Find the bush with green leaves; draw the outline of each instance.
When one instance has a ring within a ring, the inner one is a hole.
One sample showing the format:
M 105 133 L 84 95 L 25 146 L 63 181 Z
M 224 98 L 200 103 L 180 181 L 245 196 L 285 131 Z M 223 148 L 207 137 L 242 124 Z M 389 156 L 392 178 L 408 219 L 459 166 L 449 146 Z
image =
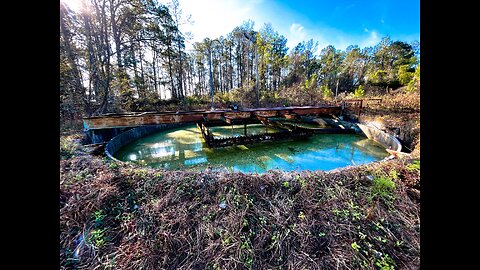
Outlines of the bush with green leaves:
M 406 85 L 413 79 L 414 75 L 414 71 L 411 67 L 410 69 L 410 65 L 404 65 L 400 66 L 397 74 L 399 82 L 403 85 Z
M 321 89 L 321 92 L 324 98 L 330 98 L 334 96 L 332 95 L 334 95 L 332 90 L 327 87 L 329 86 L 325 85 L 322 85 L 320 89 Z
M 214 98 L 215 102 L 218 102 L 222 104 L 226 104 L 230 102 L 234 101 L 233 93 L 227 92 L 225 93 L 215 93 Z
M 407 85 L 407 92 L 413 92 L 419 88 L 420 86 L 420 65 L 418 65 L 415 70 L 413 77 L 409 82 Z
M 363 97 L 365 95 L 365 91 L 362 85 L 359 86 L 359 87 L 355 89 L 354 94 L 355 97 Z
M 190 106 L 199 105 L 203 104 L 205 102 L 201 96 L 191 95 L 193 96 L 187 96 L 185 97 L 185 101 L 186 105 Z
M 406 167 L 407 170 L 410 171 L 420 171 L 420 160 L 413 160 L 412 163 L 408 164 Z
M 378 197 L 383 199 L 388 202 L 394 198 L 393 193 L 394 190 L 396 186 L 394 181 L 391 177 L 391 176 L 387 175 L 383 176 L 384 175 L 380 176 L 374 177 L 372 190 L 371 190 L 373 197 Z

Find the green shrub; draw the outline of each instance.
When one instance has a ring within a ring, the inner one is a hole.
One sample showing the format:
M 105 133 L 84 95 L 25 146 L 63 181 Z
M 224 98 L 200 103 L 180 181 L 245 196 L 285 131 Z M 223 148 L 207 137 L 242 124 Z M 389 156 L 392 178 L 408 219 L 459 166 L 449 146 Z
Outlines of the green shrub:
M 385 255 L 380 258 L 375 260 L 375 265 L 379 267 L 380 270 L 394 270 L 396 266 L 395 261 L 387 254 L 383 254 Z
M 359 87 L 355 89 L 354 94 L 355 97 L 363 97 L 365 95 L 365 91 L 362 85 L 359 86 Z
M 214 97 L 214 100 L 222 104 L 226 104 L 233 101 L 233 97 L 231 93 L 229 92 L 225 93 L 216 93 Z
M 373 181 L 372 194 L 375 197 L 379 197 L 387 201 L 393 199 L 393 193 L 392 193 L 395 188 L 395 183 L 390 177 L 386 176 L 378 176 L 380 177 L 375 177 Z
M 79 148 L 78 144 L 75 143 L 72 137 L 65 137 L 63 135 L 60 139 L 60 158 L 63 159 L 67 159 L 73 157 L 75 153 L 78 149 Z
M 407 85 L 413 78 L 414 76 L 414 72 L 410 70 L 409 69 L 409 65 L 403 65 L 399 67 L 398 74 L 398 78 L 399 82 L 403 85 Z
M 406 166 L 406 169 L 409 171 L 420 171 L 420 160 L 414 160 L 414 161 Z
M 327 87 L 329 86 L 325 85 L 322 85 L 320 89 L 321 89 L 321 92 L 324 98 L 332 98 L 333 96 L 334 95 L 332 90 Z
M 408 82 L 407 87 L 407 92 L 413 92 L 419 88 L 420 86 L 420 65 L 418 65 L 415 70 L 415 72 L 413 78 Z

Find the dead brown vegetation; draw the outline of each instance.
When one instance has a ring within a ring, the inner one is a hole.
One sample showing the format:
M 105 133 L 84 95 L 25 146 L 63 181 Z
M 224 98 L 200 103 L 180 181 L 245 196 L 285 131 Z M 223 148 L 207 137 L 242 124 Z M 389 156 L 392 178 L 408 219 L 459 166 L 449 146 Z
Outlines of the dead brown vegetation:
M 289 173 L 273 171 L 260 175 L 233 173 L 163 171 L 126 165 L 115 165 L 86 155 L 61 161 L 60 225 L 61 263 L 63 269 L 104 267 L 114 269 L 290 269 L 338 269 L 379 268 L 382 263 L 402 269 L 419 268 L 419 199 L 416 195 L 419 187 L 419 171 L 408 169 L 409 160 L 395 160 L 346 169 L 339 172 L 313 172 Z M 380 197 L 372 191 L 374 177 L 396 174 L 395 185 L 391 200 Z

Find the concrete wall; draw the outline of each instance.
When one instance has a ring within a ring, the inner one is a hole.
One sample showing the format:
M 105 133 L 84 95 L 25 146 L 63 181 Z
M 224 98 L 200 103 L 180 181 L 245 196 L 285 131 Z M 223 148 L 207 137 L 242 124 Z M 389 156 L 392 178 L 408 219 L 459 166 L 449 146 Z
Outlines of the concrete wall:
M 114 137 L 132 128 L 110 128 L 108 129 L 90 130 L 84 129 L 84 133 L 86 137 L 86 142 L 89 144 L 96 144 L 103 143 L 107 142 Z
M 191 124 L 179 123 L 174 123 L 172 124 L 164 124 L 149 126 L 143 126 L 131 129 L 118 135 L 114 137 L 106 144 L 105 148 L 105 152 L 108 157 L 117 161 L 119 161 L 113 156 L 120 148 L 129 143 L 143 137 L 155 132 L 168 129 Z
M 402 148 L 401 144 L 395 137 L 384 132 L 372 126 L 370 126 L 362 124 L 357 124 L 357 125 L 361 130 L 364 135 L 370 139 L 374 140 L 385 146 L 386 149 L 389 149 L 400 152 Z

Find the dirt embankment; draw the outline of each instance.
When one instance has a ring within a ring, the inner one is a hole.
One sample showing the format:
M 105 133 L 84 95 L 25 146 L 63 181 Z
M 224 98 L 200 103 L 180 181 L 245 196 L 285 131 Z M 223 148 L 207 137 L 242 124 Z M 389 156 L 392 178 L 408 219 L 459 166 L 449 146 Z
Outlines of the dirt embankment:
M 396 136 L 400 140 L 407 151 L 419 158 L 420 136 L 420 96 L 418 92 L 410 93 L 405 93 L 400 89 L 393 93 L 386 95 L 366 97 L 365 106 L 361 116 L 360 121 L 371 123 L 377 127 L 392 135 Z
M 60 165 L 60 219 L 61 269 L 87 268 L 98 267 L 116 269 L 268 269 L 274 268 L 291 269 L 347 269 L 391 267 L 398 269 L 413 269 L 419 267 L 420 241 L 419 162 L 412 160 L 395 160 L 345 169 L 339 172 L 329 173 L 319 171 L 295 173 L 271 172 L 261 175 L 248 175 L 240 173 L 228 173 L 164 171 L 112 163 L 101 158 L 82 155 L 62 160 Z

